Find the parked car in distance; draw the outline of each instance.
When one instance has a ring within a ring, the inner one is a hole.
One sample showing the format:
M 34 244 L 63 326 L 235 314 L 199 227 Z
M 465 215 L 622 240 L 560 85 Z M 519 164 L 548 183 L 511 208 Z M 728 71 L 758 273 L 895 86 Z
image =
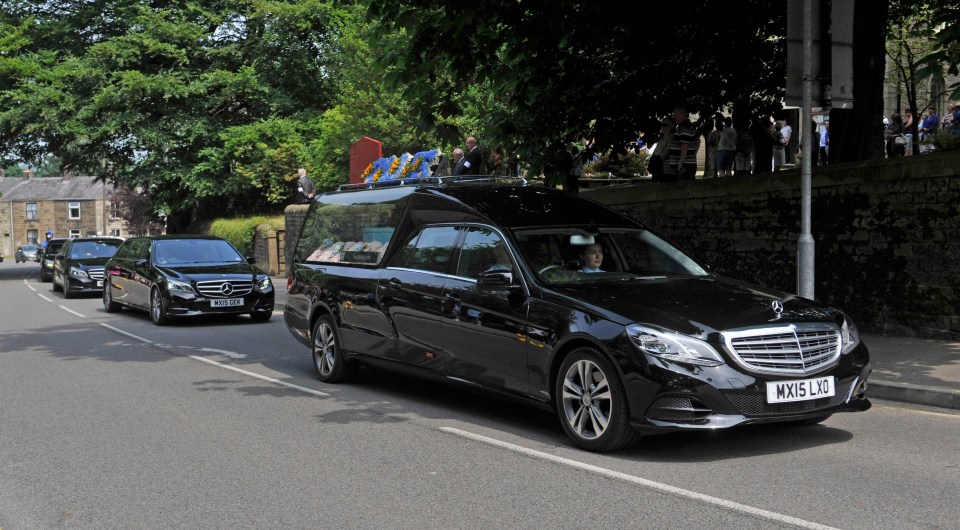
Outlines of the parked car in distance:
M 65 298 L 70 298 L 76 294 L 83 293 L 100 292 L 103 287 L 103 266 L 123 242 L 121 238 L 107 237 L 88 237 L 68 239 L 54 257 L 52 282 L 54 291 L 62 291 Z
M 52 280 L 53 274 L 53 270 L 54 258 L 67 240 L 66 238 L 52 238 L 47 241 L 46 247 L 42 250 L 40 258 L 41 267 L 40 278 L 42 282 L 48 282 Z
M 382 367 L 521 400 L 554 412 L 573 443 L 587 450 L 608 451 L 632 445 L 641 435 L 681 430 L 711 430 L 755 423 L 808 424 L 819 423 L 837 412 L 867 410 L 866 382 L 870 373 L 869 354 L 849 316 L 822 303 L 717 275 L 637 221 L 590 200 L 540 186 L 518 185 L 487 177 L 498 183 L 477 184 L 482 179 L 430 178 L 406 186 L 396 181 L 323 194 L 310 204 L 292 255 L 284 319 L 293 336 L 310 349 L 319 379 L 332 384 L 350 379 L 360 363 Z
M 173 318 L 212 314 L 249 314 L 254 321 L 262 322 L 270 319 L 274 308 L 275 291 L 269 275 L 255 266 L 253 258 L 245 257 L 228 242 L 220 237 L 198 235 L 167 235 L 129 238 L 106 264 L 107 282 L 102 291 L 104 309 L 111 313 L 126 307 L 147 311 L 155 325 L 164 325 Z
M 23 245 L 17 248 L 15 252 L 15 260 L 17 263 L 29 261 L 39 261 L 38 256 L 39 248 L 37 245 L 29 244 L 27 245 Z

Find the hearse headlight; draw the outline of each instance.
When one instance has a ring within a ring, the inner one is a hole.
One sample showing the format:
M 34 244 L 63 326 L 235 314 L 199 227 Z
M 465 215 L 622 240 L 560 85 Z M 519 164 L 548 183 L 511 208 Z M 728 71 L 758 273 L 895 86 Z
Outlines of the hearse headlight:
M 650 327 L 633 324 L 626 327 L 627 333 L 634 345 L 641 350 L 654 356 L 669 361 L 699 366 L 714 367 L 725 363 L 715 349 L 705 342 L 688 336 L 655 329 Z
M 844 354 L 848 353 L 858 346 L 860 342 L 859 332 L 855 324 L 847 314 L 840 312 L 843 318 L 843 323 L 840 330 L 841 336 L 841 342 L 842 346 L 841 353 Z
M 168 279 L 166 284 L 168 291 L 173 292 L 178 292 L 185 293 L 194 294 L 195 292 L 191 285 L 187 283 L 175 280 Z
M 273 289 L 272 282 L 269 276 L 264 275 L 262 276 L 258 276 L 256 280 L 256 288 L 261 292 L 268 292 Z
M 70 267 L 69 273 L 71 277 L 83 280 L 89 279 L 89 276 L 85 270 L 75 267 Z

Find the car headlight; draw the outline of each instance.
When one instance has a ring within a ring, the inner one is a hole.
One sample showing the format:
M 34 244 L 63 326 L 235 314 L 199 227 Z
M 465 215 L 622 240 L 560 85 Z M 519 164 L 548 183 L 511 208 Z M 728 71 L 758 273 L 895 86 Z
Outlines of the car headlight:
M 75 267 L 71 267 L 69 273 L 71 277 L 83 280 L 84 279 L 89 279 L 89 276 L 86 271 Z
M 843 323 L 840 330 L 841 336 L 841 342 L 842 346 L 841 353 L 844 354 L 848 353 L 858 346 L 860 342 L 859 332 L 855 324 L 847 314 L 840 312 L 843 318 Z
M 263 276 L 257 277 L 256 283 L 256 287 L 259 291 L 263 292 L 267 292 L 273 289 L 271 278 L 265 275 Z
M 190 284 L 176 280 L 168 279 L 166 284 L 168 291 L 173 292 L 179 292 L 183 293 L 196 294 L 193 288 Z
M 634 345 L 641 350 L 654 356 L 669 361 L 700 366 L 714 367 L 724 364 L 723 359 L 714 348 L 705 342 L 688 336 L 650 328 L 650 327 L 633 324 L 626 327 L 627 333 Z

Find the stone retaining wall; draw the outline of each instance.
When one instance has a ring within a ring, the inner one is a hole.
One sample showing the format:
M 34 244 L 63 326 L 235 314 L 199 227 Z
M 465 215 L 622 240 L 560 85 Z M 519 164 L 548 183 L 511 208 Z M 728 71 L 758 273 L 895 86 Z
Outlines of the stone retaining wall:
M 960 153 L 952 152 L 819 168 L 814 174 L 812 189 L 812 233 L 816 243 L 815 297 L 849 312 L 863 328 L 874 331 L 923 336 L 960 338 L 960 167 Z M 800 170 L 796 169 L 761 177 L 734 177 L 665 184 L 642 183 L 626 186 L 611 186 L 583 192 L 584 196 L 616 208 L 646 224 L 722 274 L 790 292 L 797 292 L 796 255 L 800 221 Z

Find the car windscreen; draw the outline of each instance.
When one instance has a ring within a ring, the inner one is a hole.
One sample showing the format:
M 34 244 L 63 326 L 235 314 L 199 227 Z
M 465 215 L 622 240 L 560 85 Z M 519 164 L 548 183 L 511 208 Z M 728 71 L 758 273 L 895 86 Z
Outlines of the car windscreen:
M 34 245 L 24 245 L 21 247 L 24 252 L 35 251 L 39 248 L 38 247 Z
M 154 250 L 154 261 L 159 265 L 171 266 L 189 264 L 218 263 L 238 263 L 247 261 L 230 243 L 224 240 L 187 239 L 181 240 L 166 240 L 156 242 Z
M 84 241 L 74 242 L 70 248 L 68 258 L 75 259 L 100 258 L 108 258 L 114 255 L 122 241 L 119 240 L 115 241 Z
M 705 276 L 710 273 L 677 248 L 647 230 L 627 228 L 588 229 L 580 227 L 565 227 L 544 227 L 514 230 L 514 234 L 521 254 L 538 278 L 546 284 L 589 283 L 675 276 Z

